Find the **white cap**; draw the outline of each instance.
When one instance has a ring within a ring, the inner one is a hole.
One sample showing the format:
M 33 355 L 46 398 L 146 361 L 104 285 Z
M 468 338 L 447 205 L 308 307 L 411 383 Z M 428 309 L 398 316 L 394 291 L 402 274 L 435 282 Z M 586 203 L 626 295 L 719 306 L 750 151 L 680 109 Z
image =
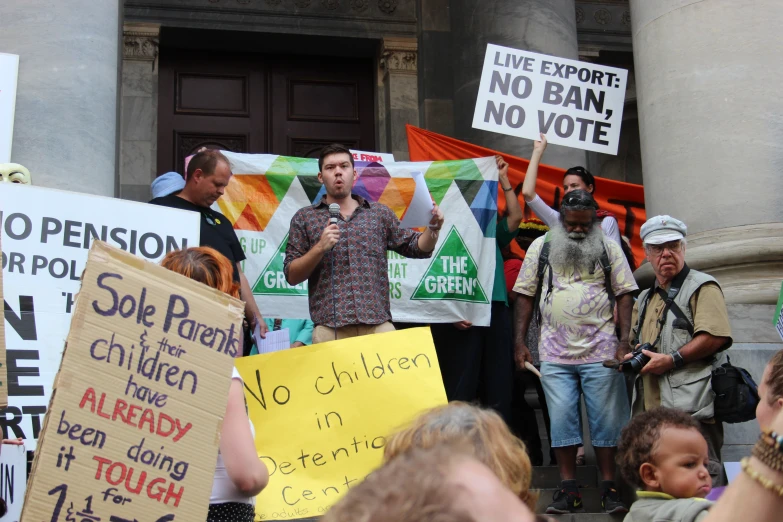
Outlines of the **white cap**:
M 687 227 L 682 221 L 667 215 L 660 215 L 649 219 L 642 226 L 640 232 L 644 245 L 657 245 L 669 242 L 683 239 L 687 232 Z

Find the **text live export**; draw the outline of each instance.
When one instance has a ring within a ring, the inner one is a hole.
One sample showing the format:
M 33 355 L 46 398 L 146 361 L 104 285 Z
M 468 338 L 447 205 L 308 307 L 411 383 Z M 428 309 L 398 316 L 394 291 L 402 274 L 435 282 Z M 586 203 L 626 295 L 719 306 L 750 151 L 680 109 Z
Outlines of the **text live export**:
M 89 411 L 103 418 L 115 421 L 119 420 L 129 426 L 136 427 L 141 430 L 148 424 L 150 434 L 156 434 L 162 437 L 167 437 L 176 432 L 171 441 L 178 442 L 191 428 L 193 423 L 187 423 L 183 428 L 180 419 L 171 417 L 161 412 L 157 413 L 157 424 L 155 412 L 151 409 L 137 405 L 129 403 L 122 399 L 115 399 L 113 407 L 104 409 L 104 404 L 106 400 L 106 393 L 101 393 L 99 400 L 93 388 L 88 388 L 79 403 L 79 408 L 84 409 L 89 403 Z M 141 412 L 138 422 L 136 422 L 136 416 Z

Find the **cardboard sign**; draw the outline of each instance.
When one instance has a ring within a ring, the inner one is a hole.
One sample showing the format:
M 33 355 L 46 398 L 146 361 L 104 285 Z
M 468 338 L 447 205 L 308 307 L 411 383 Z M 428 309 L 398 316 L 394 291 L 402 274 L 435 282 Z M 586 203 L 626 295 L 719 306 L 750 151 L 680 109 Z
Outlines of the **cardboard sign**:
M 395 321 L 419 323 L 470 321 L 477 326 L 489 326 L 497 246 L 496 235 L 497 220 L 498 172 L 494 157 L 452 161 L 398 162 L 385 164 L 355 165 L 358 175 L 351 192 L 369 201 L 385 204 L 402 220 L 411 208 L 416 188 L 415 173 L 422 174 L 428 195 L 423 196 L 429 210 L 431 199 L 442 209 L 445 221 L 433 254 L 430 259 L 410 259 L 392 251 L 387 251 L 389 295 L 392 316 Z M 234 174 L 223 196 L 213 206 L 231 220 L 246 255 L 242 265 L 263 316 L 295 318 L 309 317 L 308 281 L 292 286 L 286 282 L 283 266 L 292 216 L 300 209 L 321 200 L 326 188 L 318 181 L 317 159 L 225 152 Z
M 392 163 L 396 161 L 392 153 L 369 152 L 350 149 L 350 151 L 355 162 L 375 163 Z
M 17 83 L 19 56 L 5 53 L 0 53 L 0 163 L 9 163 L 11 160 L 11 152 L 13 133 L 15 106 Z
M 97 238 L 156 263 L 169 251 L 199 245 L 199 214 L 123 200 L 0 182 L 0 227 L 3 233 L 2 259 L 7 353 L 9 407 L 0 412 L 0 425 L 4 438 L 24 438 L 28 450 L 34 450 L 41 428 L 71 320 L 71 313 L 91 244 Z
M 6 502 L 7 511 L 5 515 L 0 518 L 0 522 L 19 522 L 26 490 L 27 474 L 27 456 L 25 446 L 19 445 L 3 444 L 0 448 L 0 496 Z
M 241 351 L 240 335 L 244 307 L 242 301 L 98 241 L 91 249 L 47 418 L 36 455 L 21 520 L 31 522 L 68 520 L 113 521 L 205 521 L 213 480 L 222 421 L 226 408 L 235 354 Z
M 533 140 L 540 140 L 539 133 L 544 133 L 550 143 L 614 155 L 617 154 L 625 95 L 627 76 L 627 70 L 488 44 L 472 126 L 476 128 Z
M 7 374 L 6 357 L 5 328 L 5 321 L 0 319 L 0 407 L 5 408 L 8 404 Z M 3 298 L 3 280 L 2 273 L 0 270 L 0 302 Z M 2 233 L 0 230 L 0 259 L 2 256 Z
M 283 520 L 320 516 L 349 489 L 381 464 L 386 437 L 408 423 L 424 410 L 446 403 L 444 388 L 429 328 L 416 328 L 370 336 L 354 338 L 239 359 L 236 365 L 244 380 L 250 418 L 256 427 L 256 446 L 270 473 L 269 485 L 256 499 L 256 515 L 261 520 Z

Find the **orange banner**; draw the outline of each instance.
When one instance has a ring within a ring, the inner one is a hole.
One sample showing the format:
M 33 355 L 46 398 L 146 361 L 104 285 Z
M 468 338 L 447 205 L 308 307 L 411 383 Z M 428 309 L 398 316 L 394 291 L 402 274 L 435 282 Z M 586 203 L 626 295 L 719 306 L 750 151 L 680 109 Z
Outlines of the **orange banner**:
M 476 158 L 501 154 L 509 164 L 509 179 L 517 194 L 521 194 L 521 186 L 529 164 L 529 160 L 505 154 L 412 126 L 406 125 L 408 142 L 411 161 L 447 160 Z M 643 186 L 596 177 L 596 187 L 595 198 L 601 209 L 611 212 L 617 220 L 621 234 L 629 238 L 638 265 L 645 256 L 639 234 L 641 225 L 646 221 Z M 565 170 L 542 164 L 539 166 L 536 190 L 539 196 L 549 205 L 557 209 L 563 194 L 562 181 Z M 526 220 L 534 216 L 533 212 L 524 203 L 524 198 L 520 198 Z M 505 208 L 505 201 L 499 190 L 498 207 L 501 214 Z

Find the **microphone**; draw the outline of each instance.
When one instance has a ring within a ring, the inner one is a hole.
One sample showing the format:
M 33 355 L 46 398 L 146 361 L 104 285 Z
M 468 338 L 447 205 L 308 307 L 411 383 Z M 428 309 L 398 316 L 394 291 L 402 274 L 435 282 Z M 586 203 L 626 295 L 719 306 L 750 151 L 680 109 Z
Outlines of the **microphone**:
M 336 203 L 329 204 L 330 221 L 329 219 L 330 224 L 337 224 L 338 220 L 338 217 L 340 213 L 340 206 Z
M 336 299 L 334 285 L 334 254 L 330 255 L 330 265 L 332 289 L 333 311 L 334 337 L 336 341 L 338 336 L 337 329 Z M 329 218 L 330 225 L 338 223 L 338 217 L 340 213 L 340 206 L 336 202 L 329 205 L 330 220 Z

